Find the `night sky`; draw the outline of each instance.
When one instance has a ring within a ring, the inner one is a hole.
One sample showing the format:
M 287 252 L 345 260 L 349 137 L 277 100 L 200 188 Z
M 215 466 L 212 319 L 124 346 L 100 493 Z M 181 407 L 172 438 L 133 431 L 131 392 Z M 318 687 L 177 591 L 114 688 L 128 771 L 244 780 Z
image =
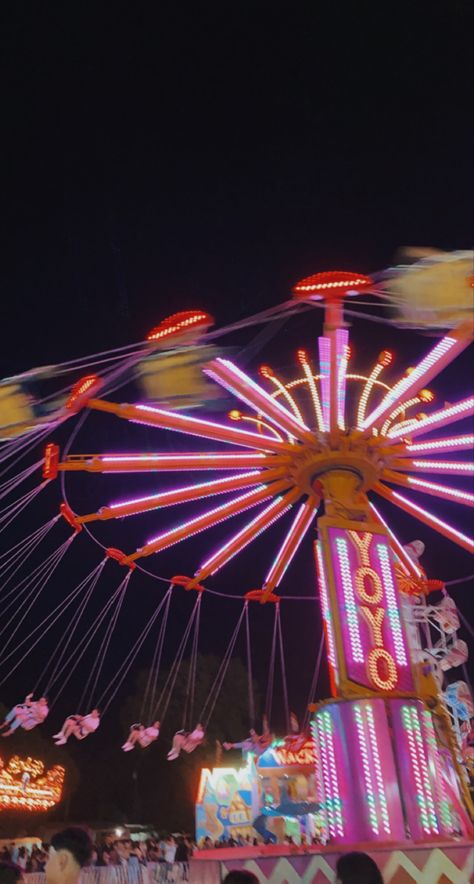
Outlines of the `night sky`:
M 211 311 L 219 327 L 286 300 L 295 280 L 320 270 L 343 268 L 369 272 L 387 268 L 400 245 L 421 245 L 452 249 L 472 247 L 472 5 L 462 0 L 427 3 L 264 4 L 260 3 L 210 4 L 86 4 L 60 11 L 49 5 L 12 4 L 3 14 L 2 199 L 1 330 L 0 377 L 138 341 L 169 312 L 198 306 Z M 385 326 L 356 321 L 352 330 L 355 366 L 363 372 L 385 345 L 396 351 L 395 374 L 428 349 L 430 338 Z M 317 610 L 309 617 L 295 604 L 285 620 L 290 688 L 301 709 L 309 684 L 319 626 Z M 312 347 L 321 327 L 320 314 L 303 314 L 283 327 L 247 367 L 254 372 L 264 359 L 291 377 L 297 346 Z M 419 535 L 427 542 L 426 565 L 432 576 L 451 579 L 472 573 L 468 554 L 395 515 L 396 527 L 405 543 Z M 237 614 L 234 603 L 206 603 L 205 650 L 222 652 Z M 223 572 L 219 588 L 232 592 L 249 589 L 249 570 L 271 552 L 269 539 Z M 466 355 L 434 386 L 440 402 L 468 395 L 472 371 L 471 357 Z M 303 552 L 285 587 L 288 593 L 310 595 L 314 581 L 310 548 Z M 75 450 L 99 450 L 111 430 L 98 419 L 84 425 Z M 155 574 L 194 571 L 192 541 L 185 562 L 152 563 Z M 137 438 L 125 424 L 113 423 L 115 449 L 133 448 Z M 139 575 L 135 605 L 143 611 L 158 585 Z M 9 703 L 25 692 L 24 673 L 2 689 Z M 53 492 L 33 527 L 57 510 Z M 257 329 L 226 343 L 239 349 L 253 339 Z M 468 518 L 452 509 L 452 520 L 466 531 Z M 102 538 L 115 546 L 126 545 L 122 527 L 120 540 L 112 533 Z M 467 614 L 462 587 L 453 594 Z M 451 518 L 449 503 L 435 511 Z M 99 560 L 97 551 L 90 553 L 90 568 Z M 78 574 L 82 551 L 73 560 Z

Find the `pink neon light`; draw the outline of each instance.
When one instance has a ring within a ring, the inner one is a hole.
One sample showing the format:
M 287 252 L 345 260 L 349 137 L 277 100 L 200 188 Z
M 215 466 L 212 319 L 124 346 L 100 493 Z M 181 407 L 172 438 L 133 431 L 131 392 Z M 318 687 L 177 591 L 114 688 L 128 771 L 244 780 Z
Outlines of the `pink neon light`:
M 447 336 L 440 341 L 435 346 L 416 367 L 409 375 L 405 375 L 386 395 L 377 408 L 365 418 L 361 428 L 366 429 L 379 420 L 391 409 L 396 402 L 403 398 L 414 388 L 419 388 L 422 382 L 425 383 L 436 374 L 436 364 L 448 354 L 459 342 L 456 338 Z
M 387 802 L 386 798 L 384 781 L 382 773 L 377 737 L 372 706 L 365 705 L 367 727 L 369 735 L 378 794 L 380 810 L 382 818 L 384 830 L 386 834 L 390 834 L 391 830 Z
M 355 719 L 358 738 L 360 757 L 362 762 L 362 766 L 364 777 L 366 794 L 369 806 L 369 816 L 371 828 L 374 834 L 379 835 L 379 830 L 377 814 L 375 804 L 375 792 L 372 781 L 371 767 L 369 761 L 369 755 L 362 714 L 360 707 L 356 705 L 353 710 Z
M 274 587 L 278 586 L 287 570 L 316 515 L 316 509 L 309 508 L 307 504 L 302 504 L 296 515 L 294 520 L 280 549 L 265 579 L 265 585 L 271 582 L 277 577 L 277 581 Z M 280 573 L 278 573 L 281 563 L 284 559 L 289 545 L 294 536 L 299 531 L 301 532 L 293 550 Z
M 403 427 L 399 424 L 388 431 L 388 439 L 395 439 L 402 435 L 410 435 L 410 437 L 414 437 L 430 430 L 468 417 L 474 414 L 474 397 L 470 397 L 453 405 L 435 412 L 420 420 L 414 420 L 412 425 Z
M 200 490 L 204 491 L 214 485 L 216 486 L 215 495 L 228 492 L 228 484 L 233 482 L 236 476 L 231 476 L 225 478 L 169 490 L 157 494 L 135 499 L 115 503 L 109 505 L 109 509 L 119 509 L 125 506 L 142 503 L 155 501 L 158 507 L 160 500 L 165 500 L 174 494 L 178 494 Z M 262 470 L 256 470 L 238 475 L 242 479 L 262 476 Z M 186 501 L 174 501 L 171 499 L 170 503 L 181 503 Z
M 453 451 L 471 449 L 474 445 L 474 435 L 470 434 L 466 434 L 440 439 L 433 439 L 427 442 L 408 444 L 406 447 L 407 452 L 424 454 L 428 455 L 435 452 L 448 451 Z
M 205 437 L 205 430 L 207 426 L 212 430 L 217 430 L 221 433 L 232 432 L 232 435 L 238 435 L 242 437 L 242 444 L 245 446 L 244 438 L 249 436 L 255 439 L 255 446 L 262 449 L 262 443 L 266 442 L 270 443 L 270 451 L 278 443 L 274 438 L 261 434 L 254 433 L 234 427 L 230 427 L 200 418 L 198 419 L 182 415 L 176 412 L 170 412 L 143 405 L 137 405 L 136 408 L 144 413 L 148 413 L 169 418 L 182 423 L 183 427 L 166 427 L 170 430 Z M 146 424 L 146 420 L 141 421 L 135 418 L 132 422 L 142 423 Z M 233 444 L 233 440 L 230 440 L 230 444 Z M 228 440 L 222 439 L 226 443 Z
M 463 504 L 468 505 L 474 505 L 474 494 L 439 484 L 412 477 L 408 475 L 406 478 L 409 484 L 413 486 L 417 490 L 423 491 Z
M 375 514 L 377 518 L 387 531 L 397 550 L 402 565 L 406 573 L 413 571 L 420 577 L 423 575 L 423 571 L 408 555 L 394 533 L 393 533 L 384 519 L 373 503 L 369 503 L 370 508 Z
M 337 672 L 337 661 L 331 611 L 325 570 L 322 550 L 320 541 L 316 541 L 316 547 L 320 595 L 322 607 L 323 618 L 325 622 L 328 647 L 328 659 L 335 672 Z
M 331 348 L 331 340 L 327 337 L 318 337 L 320 369 L 320 381 L 321 389 L 322 409 L 324 424 L 324 430 L 328 432 L 330 424 L 330 370 Z
M 283 498 L 279 496 L 266 507 L 265 509 L 249 522 L 212 555 L 200 568 L 199 572 L 213 568 L 210 573 L 213 574 L 217 572 L 224 563 L 218 561 L 222 554 L 241 538 L 244 538 L 248 531 L 254 526 L 261 526 L 233 551 L 232 555 L 226 558 L 225 563 L 229 562 L 232 558 L 254 540 L 265 530 L 271 526 L 278 519 L 292 507 L 289 503 L 285 508 L 281 509 L 281 503 Z M 273 518 L 267 523 L 266 518 L 272 511 L 276 511 Z M 212 567 L 216 561 L 217 563 L 216 567 Z M 264 524 L 260 525 L 263 520 Z
M 257 453 L 250 454 L 246 453 L 226 454 L 220 452 L 216 452 L 211 454 L 185 454 L 173 455 L 161 454 L 139 455 L 101 456 L 98 459 L 103 462 L 132 462 L 153 461 L 159 464 L 161 461 L 170 462 L 174 462 L 181 465 L 186 466 L 188 460 L 193 460 L 212 461 L 216 458 L 228 461 L 231 467 L 234 461 L 245 460 L 251 462 L 256 458 L 261 459 L 269 456 L 263 453 Z M 212 462 L 209 467 L 212 468 Z
M 335 543 L 338 562 L 338 566 L 339 574 L 343 589 L 347 622 L 349 631 L 351 655 L 354 662 L 363 663 L 365 659 L 364 653 L 362 648 L 359 625 L 358 612 L 355 598 L 353 582 L 348 552 L 348 545 L 346 540 L 342 537 L 338 537 Z
M 395 491 L 392 491 L 392 496 L 401 502 L 407 510 L 411 510 L 414 515 L 419 514 L 423 516 L 433 524 L 447 530 L 457 537 L 474 552 L 474 544 L 473 540 L 437 517 L 428 511 L 410 501 Z
M 388 547 L 383 544 L 377 544 L 377 552 L 380 563 L 387 605 L 386 609 L 389 622 L 389 626 L 392 633 L 396 660 L 399 666 L 407 666 L 408 663 L 399 609 L 397 601 L 390 559 Z
M 310 432 L 308 427 L 301 421 L 287 410 L 284 406 L 269 394 L 251 378 L 230 361 L 218 357 L 205 372 L 233 393 L 255 411 L 262 412 L 267 419 L 277 424 L 282 430 L 288 431 L 289 424 L 296 430 Z M 267 405 L 267 411 L 260 403 L 256 403 L 254 398 L 245 395 L 245 388 L 251 389 L 259 399 L 263 399 Z M 220 366 L 226 369 L 226 377 L 222 377 L 216 369 Z M 232 378 L 239 380 L 244 386 L 244 390 L 232 383 Z
M 339 429 L 345 429 L 345 408 L 346 380 L 348 360 L 349 355 L 348 340 L 349 334 L 347 329 L 339 327 L 336 331 L 336 359 L 337 381 L 337 419 Z
M 193 518 L 187 522 L 185 522 L 149 540 L 146 545 L 151 545 L 175 533 L 177 527 L 190 529 L 188 536 L 190 536 L 194 533 L 192 529 L 194 525 L 202 519 L 203 515 L 210 517 L 217 514 L 229 506 L 229 501 L 208 511 L 204 514 Z M 242 512 L 260 502 L 259 500 L 255 501 L 252 499 L 267 487 L 263 485 L 259 485 L 244 494 L 233 499 L 231 503 L 242 502 L 243 506 L 239 512 Z M 205 530 L 206 526 L 202 528 L 198 528 L 198 531 Z M 230 516 L 224 515 L 222 521 Z
M 413 460 L 412 465 L 420 470 L 424 470 L 436 473 L 466 474 L 470 475 L 474 474 L 474 462 L 455 462 L 428 460 Z

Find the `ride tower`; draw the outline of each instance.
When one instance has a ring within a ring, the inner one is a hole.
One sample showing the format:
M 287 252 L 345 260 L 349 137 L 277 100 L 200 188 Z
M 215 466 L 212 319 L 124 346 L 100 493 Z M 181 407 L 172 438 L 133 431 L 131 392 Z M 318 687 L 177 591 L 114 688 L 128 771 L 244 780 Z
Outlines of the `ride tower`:
M 346 428 L 344 421 L 345 372 L 348 342 L 343 316 L 343 299 L 364 287 L 363 279 L 352 274 L 334 273 L 311 276 L 294 287 L 296 297 L 325 299 L 325 325 L 319 344 L 321 379 L 321 407 L 327 450 L 315 452 L 303 465 L 308 490 L 322 500 L 325 514 L 318 518 L 315 554 L 330 676 L 332 698 L 317 706 L 311 726 L 316 748 L 318 794 L 325 822 L 325 837 L 335 844 L 374 841 L 431 841 L 455 835 L 467 836 L 471 830 L 472 801 L 456 756 L 452 730 L 428 667 L 417 659 L 405 620 L 404 607 L 397 583 L 395 560 L 407 575 L 420 573 L 368 500 L 367 491 L 374 488 L 383 493 L 378 478 L 388 452 L 394 456 L 393 442 L 377 429 L 394 405 L 400 392 L 394 388 L 367 418 L 363 416 L 356 429 Z

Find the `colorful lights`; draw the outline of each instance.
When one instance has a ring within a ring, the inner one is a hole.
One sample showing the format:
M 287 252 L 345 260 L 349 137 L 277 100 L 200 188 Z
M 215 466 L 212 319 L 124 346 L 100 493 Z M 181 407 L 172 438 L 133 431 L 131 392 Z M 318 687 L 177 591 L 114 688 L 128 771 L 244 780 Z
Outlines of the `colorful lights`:
M 402 435 L 416 436 L 428 431 L 451 423 L 455 421 L 469 417 L 474 414 L 474 397 L 470 397 L 455 404 L 439 410 L 415 422 L 408 427 L 395 426 L 388 433 L 388 438 L 395 439 Z
M 274 423 L 281 429 L 303 441 L 311 441 L 312 437 L 308 427 L 293 415 L 274 398 L 268 395 L 265 390 L 253 381 L 249 376 L 227 359 L 217 358 L 205 369 L 205 373 L 249 405 L 255 412 L 263 414 L 266 418 Z
M 375 489 L 380 495 L 391 501 L 412 515 L 450 539 L 470 552 L 474 552 L 474 541 L 462 533 L 423 508 L 412 502 L 393 490 L 388 488 L 381 483 L 377 483 Z
M 396 407 L 388 416 L 386 420 L 382 426 L 380 430 L 380 435 L 385 435 L 387 432 L 390 426 L 397 417 L 415 404 L 419 404 L 421 400 L 419 396 L 416 396 L 403 402 Z
M 330 712 L 326 710 L 318 711 L 313 727 L 318 749 L 319 764 L 317 766 L 321 772 L 320 781 L 323 787 L 323 796 L 322 809 L 330 836 L 334 838 L 344 836 L 344 822 L 342 814 L 342 805 L 335 753 L 334 738 L 334 727 Z
M 474 475 L 474 462 L 461 462 L 463 461 L 454 462 L 430 460 L 412 460 L 407 462 L 407 466 L 402 468 L 414 470 L 414 468 L 421 471 L 427 471 L 432 473 L 462 475 Z
M 59 446 L 53 443 L 48 443 L 45 448 L 42 475 L 44 479 L 52 479 L 56 478 L 58 472 L 59 454 Z
M 331 359 L 331 340 L 327 337 L 319 337 L 318 340 L 320 369 L 320 379 L 322 406 L 323 422 L 323 430 L 328 432 L 330 424 L 330 381 Z
M 323 433 L 325 424 L 319 396 L 314 375 L 308 361 L 306 352 L 303 350 L 299 350 L 297 355 L 303 370 L 311 397 L 314 411 L 316 418 L 318 430 Z
M 371 766 L 369 759 L 369 751 L 368 742 L 366 739 L 362 710 L 359 705 L 354 705 L 353 709 L 358 738 L 360 756 L 361 760 L 366 792 L 366 799 L 368 804 L 369 818 L 370 825 L 373 833 L 378 836 L 380 833 L 375 792 L 372 779 Z M 383 797 L 384 819 L 384 830 L 388 835 L 390 831 L 385 795 L 383 788 L 383 782 L 381 781 L 381 792 Z M 371 748 L 377 748 L 376 739 L 371 744 Z M 379 771 L 381 780 L 380 760 L 377 755 Z M 378 790 L 380 793 L 380 788 L 378 784 Z
M 346 384 L 347 367 L 349 358 L 348 330 L 344 328 L 338 328 L 336 332 L 336 361 L 337 383 L 337 422 L 339 429 L 345 430 L 345 406 Z
M 350 638 L 350 647 L 353 662 L 364 662 L 364 655 L 361 643 L 357 607 L 355 600 L 354 591 L 348 553 L 347 542 L 343 537 L 336 538 L 336 547 L 340 571 L 340 578 L 342 582 L 344 594 L 346 615 Z
M 317 509 L 309 502 L 301 505 L 269 571 L 265 579 L 264 585 L 264 589 L 270 592 L 279 585 L 296 552 L 313 521 L 316 515 Z
M 474 505 L 474 494 L 447 486 L 408 476 L 405 482 L 416 490 L 424 491 L 426 493 L 462 504 L 471 506 Z M 391 479 L 388 481 L 396 481 Z
M 293 286 L 292 291 L 293 295 L 303 299 L 307 299 L 315 295 L 321 297 L 326 297 L 332 293 L 342 298 L 347 292 L 363 290 L 371 287 L 373 283 L 370 277 L 357 273 L 345 271 L 328 271 L 312 275 L 301 280 Z
M 449 452 L 461 450 L 470 450 L 474 445 L 474 434 L 465 434 L 457 436 L 449 437 L 442 439 L 433 439 L 427 442 L 415 443 L 406 445 L 406 451 L 409 453 L 416 453 L 428 455 L 436 452 Z
M 88 375 L 76 382 L 72 388 L 69 396 L 65 404 L 65 408 L 74 412 L 78 411 L 83 406 L 87 400 L 87 394 L 97 393 L 103 383 L 97 375 L 93 374 L 92 375 Z
M 468 343 L 468 339 L 447 336 L 440 341 L 435 346 L 420 363 L 402 378 L 383 399 L 379 406 L 375 408 L 373 412 L 366 417 L 362 425 L 362 429 L 367 429 L 375 423 L 379 423 L 392 408 L 394 404 L 404 398 L 414 389 L 419 388 L 422 382 L 426 383 L 433 377 L 460 352 Z
M 376 547 L 380 563 L 387 605 L 386 609 L 389 621 L 389 626 L 392 632 L 395 650 L 396 660 L 399 666 L 407 666 L 408 663 L 404 638 L 402 630 L 400 614 L 399 608 L 397 602 L 392 568 L 387 547 L 383 544 L 377 544 Z
M 177 455 L 161 454 L 100 456 L 101 464 L 111 465 L 122 467 L 124 471 L 153 469 L 157 471 L 194 469 L 192 470 L 246 469 L 268 465 L 272 463 L 280 464 L 284 462 L 277 456 L 277 460 L 273 461 L 271 456 L 258 452 L 253 453 L 245 452 L 237 452 L 230 454 L 225 454 L 221 452 L 207 453 L 183 453 Z
M 389 835 L 391 832 L 384 781 L 382 771 L 373 711 L 372 706 L 368 703 L 365 704 L 366 719 L 369 736 L 376 781 L 379 804 L 379 809 L 385 834 Z
M 327 581 L 324 564 L 322 546 L 320 541 L 317 541 L 315 545 L 320 596 L 323 618 L 325 625 L 325 631 L 327 644 L 328 660 L 335 673 L 337 672 L 337 660 L 333 627 L 331 610 L 327 585 Z
M 401 713 L 402 721 L 407 738 L 411 763 L 411 767 L 417 793 L 417 801 L 423 832 L 428 835 L 439 834 L 438 826 L 432 789 L 428 770 L 428 766 L 418 712 L 414 705 L 402 705 Z
M 192 329 L 200 329 L 204 330 L 215 323 L 213 317 L 203 311 L 182 311 L 171 315 L 164 320 L 147 335 L 147 341 L 154 342 L 168 337 L 177 336 L 181 333 L 186 332 Z
M 61 799 L 65 773 L 64 767 L 57 765 L 45 772 L 45 767 L 42 761 L 29 757 L 23 759 L 14 755 L 5 767 L 0 758 L 0 810 L 14 810 L 37 811 L 46 810 L 56 805 Z

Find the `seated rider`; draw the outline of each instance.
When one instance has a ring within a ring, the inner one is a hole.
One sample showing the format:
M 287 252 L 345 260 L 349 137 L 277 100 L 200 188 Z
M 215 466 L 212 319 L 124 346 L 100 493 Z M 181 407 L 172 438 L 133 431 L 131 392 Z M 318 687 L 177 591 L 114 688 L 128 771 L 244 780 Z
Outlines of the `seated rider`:
M 203 742 L 205 734 L 203 725 L 199 722 L 191 733 L 182 730 L 178 731 L 173 737 L 172 748 L 167 756 L 168 760 L 174 760 L 178 758 L 181 751 L 187 752 L 188 754 L 192 752 Z
M 6 727 L 8 728 L 2 735 L 4 738 L 10 735 L 21 726 L 26 730 L 30 730 L 44 721 L 49 712 L 47 699 L 44 696 L 37 701 L 33 701 L 33 692 L 26 696 L 24 703 L 15 705 L 7 714 L 4 721 L 0 726 L 0 730 Z
M 130 727 L 130 731 L 127 740 L 122 747 L 123 751 L 131 751 L 137 743 L 142 748 L 146 748 L 159 737 L 160 723 L 161 722 L 157 721 L 150 726 L 146 728 L 143 724 L 139 723 L 134 724 Z
M 66 719 L 60 732 L 53 736 L 56 745 L 64 745 L 70 736 L 74 735 L 78 740 L 82 740 L 92 733 L 96 731 L 100 723 L 100 713 L 98 709 L 94 709 L 89 713 L 83 716 L 77 714 L 70 716 Z

